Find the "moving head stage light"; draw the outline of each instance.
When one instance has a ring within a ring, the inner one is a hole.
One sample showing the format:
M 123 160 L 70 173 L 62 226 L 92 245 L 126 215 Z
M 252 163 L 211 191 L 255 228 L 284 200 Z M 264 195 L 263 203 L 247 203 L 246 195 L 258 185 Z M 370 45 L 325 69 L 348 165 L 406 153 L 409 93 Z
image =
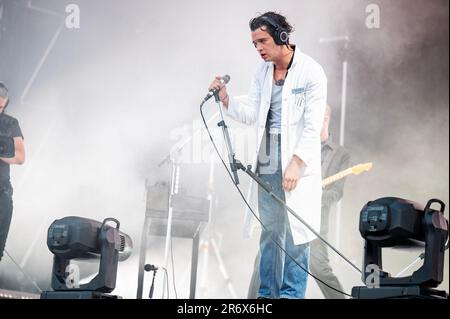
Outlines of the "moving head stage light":
M 359 230 L 365 241 L 363 280 L 367 285 L 363 287 L 353 287 L 351 295 L 355 298 L 369 299 L 382 298 L 448 298 L 447 292 L 434 289 L 443 281 L 444 258 L 448 236 L 448 222 L 444 216 L 445 203 L 437 199 L 430 199 L 424 208 L 415 202 L 393 197 L 387 197 L 368 202 L 363 208 L 360 214 Z M 382 269 L 382 248 L 398 246 L 417 246 L 418 242 L 425 245 L 424 261 L 423 266 L 414 272 L 411 276 L 394 278 Z M 439 204 L 441 209 L 435 210 L 430 207 L 434 203 Z
M 42 292 L 41 299 L 101 299 L 110 298 L 115 299 L 119 297 L 106 294 L 111 292 L 115 289 L 118 263 L 127 259 L 131 254 L 132 242 L 129 236 L 119 231 L 120 222 L 113 218 L 107 218 L 101 223 L 97 221 L 84 218 L 71 216 L 54 221 L 48 229 L 47 246 L 54 256 L 52 275 L 52 287 L 54 291 Z M 99 272 L 89 283 L 80 285 L 75 275 L 80 273 L 72 270 L 71 259 L 80 260 L 100 259 Z M 115 222 L 115 228 L 105 224 L 109 221 Z

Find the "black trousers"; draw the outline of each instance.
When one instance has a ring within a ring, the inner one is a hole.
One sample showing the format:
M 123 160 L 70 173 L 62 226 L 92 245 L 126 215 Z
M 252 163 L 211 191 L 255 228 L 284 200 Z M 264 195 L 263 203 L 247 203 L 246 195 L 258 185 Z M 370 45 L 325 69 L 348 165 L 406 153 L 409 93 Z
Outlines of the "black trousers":
M 316 239 L 311 242 L 311 250 L 310 267 L 311 273 L 321 280 L 337 290 L 344 291 L 342 286 L 336 275 L 334 273 L 329 259 L 328 252 L 328 247 L 320 239 Z M 319 281 L 316 281 L 326 300 L 327 299 L 345 299 L 344 295 L 330 288 Z M 326 236 L 324 236 L 326 240 Z
M 12 196 L 12 189 L 8 187 L 4 188 L 0 187 L 0 259 L 2 258 L 11 222 L 12 216 L 13 207 Z

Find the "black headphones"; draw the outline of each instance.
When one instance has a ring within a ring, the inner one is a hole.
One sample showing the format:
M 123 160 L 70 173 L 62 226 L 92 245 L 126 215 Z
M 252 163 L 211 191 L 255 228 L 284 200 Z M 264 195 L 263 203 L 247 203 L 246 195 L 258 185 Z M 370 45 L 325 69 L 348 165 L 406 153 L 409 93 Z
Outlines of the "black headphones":
M 285 29 L 279 25 L 271 18 L 267 16 L 261 16 L 260 19 L 267 22 L 269 24 L 274 28 L 274 40 L 277 45 L 288 45 L 289 43 L 289 34 L 286 29 Z

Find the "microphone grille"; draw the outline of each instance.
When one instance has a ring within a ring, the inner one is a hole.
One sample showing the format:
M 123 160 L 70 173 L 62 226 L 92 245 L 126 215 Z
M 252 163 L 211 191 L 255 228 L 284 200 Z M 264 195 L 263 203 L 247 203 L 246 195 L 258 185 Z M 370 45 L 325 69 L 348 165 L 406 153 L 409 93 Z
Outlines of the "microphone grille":
M 230 81 L 230 76 L 228 75 L 224 75 L 222 78 L 223 83 L 226 84 Z

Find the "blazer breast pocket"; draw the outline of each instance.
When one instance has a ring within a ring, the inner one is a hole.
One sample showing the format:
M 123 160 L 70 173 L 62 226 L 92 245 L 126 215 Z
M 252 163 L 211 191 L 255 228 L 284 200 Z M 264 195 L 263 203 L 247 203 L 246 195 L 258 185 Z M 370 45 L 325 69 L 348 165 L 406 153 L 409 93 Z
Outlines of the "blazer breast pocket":
M 306 98 L 303 88 L 301 89 L 296 89 L 292 90 L 293 94 L 291 102 L 291 112 L 289 120 L 290 124 L 294 125 L 298 123 L 301 119 L 303 116 L 305 106 L 305 102 Z

